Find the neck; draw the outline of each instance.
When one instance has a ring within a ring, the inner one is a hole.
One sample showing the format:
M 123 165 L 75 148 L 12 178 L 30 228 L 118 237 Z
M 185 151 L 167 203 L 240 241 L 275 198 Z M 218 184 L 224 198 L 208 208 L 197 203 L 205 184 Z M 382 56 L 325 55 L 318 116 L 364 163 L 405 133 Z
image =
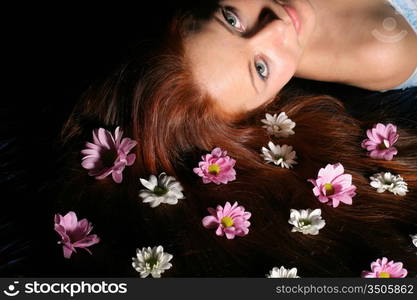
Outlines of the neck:
M 339 68 L 333 67 L 336 65 L 340 66 L 347 53 L 351 53 L 357 38 L 363 31 L 366 21 L 363 17 L 362 5 L 368 1 L 345 1 L 335 0 L 331 1 L 325 0 L 310 0 L 316 12 L 317 20 L 315 29 L 306 47 L 295 76 L 311 79 L 326 81 L 334 81 L 339 82 L 345 79 L 346 74 L 338 72 Z

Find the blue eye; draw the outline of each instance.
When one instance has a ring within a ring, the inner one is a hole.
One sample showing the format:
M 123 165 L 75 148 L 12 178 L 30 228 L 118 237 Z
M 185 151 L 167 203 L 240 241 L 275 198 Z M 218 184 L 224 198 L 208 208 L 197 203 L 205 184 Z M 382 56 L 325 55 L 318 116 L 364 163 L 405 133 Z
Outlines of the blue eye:
M 224 18 L 226 22 L 238 31 L 242 33 L 245 29 L 236 13 L 229 7 L 225 7 L 223 8 L 222 9 L 222 13 Z
M 261 79 L 265 80 L 268 77 L 269 73 L 268 67 L 265 61 L 263 60 L 259 60 L 255 61 L 255 67 L 257 72 L 261 78 Z

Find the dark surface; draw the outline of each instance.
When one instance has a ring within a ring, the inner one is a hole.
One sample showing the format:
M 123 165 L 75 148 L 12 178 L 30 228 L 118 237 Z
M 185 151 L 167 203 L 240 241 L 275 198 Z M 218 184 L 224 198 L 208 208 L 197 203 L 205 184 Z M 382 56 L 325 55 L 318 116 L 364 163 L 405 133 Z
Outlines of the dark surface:
M 335 97 L 341 100 L 344 104 L 346 108 L 352 115 L 361 120 L 391 121 L 405 128 L 417 128 L 417 88 L 410 88 L 403 90 L 396 90 L 388 91 L 383 93 L 375 92 L 338 84 L 332 84 L 321 82 L 316 82 L 305 80 L 298 80 L 294 83 L 298 88 L 303 87 L 302 93 L 327 94 Z
M 67 276 L 72 274 L 60 273 L 65 267 L 60 246 L 56 245 L 57 235 L 53 230 L 52 195 L 46 193 L 57 172 L 55 162 L 59 154 L 54 144 L 55 139 L 76 100 L 91 83 L 107 75 L 114 68 L 141 45 L 139 41 L 157 35 L 165 19 L 173 12 L 174 3 L 168 8 L 165 3 L 152 8 L 144 8 L 138 11 L 136 7 L 91 7 L 79 6 L 26 8 L 25 12 L 18 14 L 15 21 L 27 25 L 11 34 L 12 41 L 9 48 L 14 55 L 10 76 L 14 83 L 10 85 L 13 97 L 2 99 L 2 123 L 0 141 L 0 189 L 1 193 L 0 224 L 0 276 Z M 302 88 L 302 93 L 316 93 L 329 94 L 340 98 L 353 115 L 363 120 L 390 120 L 403 127 L 417 128 L 417 88 L 383 93 L 375 93 L 344 86 L 299 80 L 295 83 Z
M 59 275 L 66 262 L 62 260 L 62 247 L 56 246 L 57 236 L 53 229 L 53 216 L 52 205 L 55 196 L 47 192 L 54 186 L 58 170 L 56 162 L 59 155 L 55 142 L 57 136 L 76 101 L 90 85 L 103 79 L 131 55 L 160 35 L 172 14 L 180 8 L 212 5 L 216 1 L 202 0 L 178 0 L 165 2 L 155 1 L 128 4 L 124 3 L 96 4 L 79 3 L 43 4 L 10 5 L 7 9 L 7 31 L 3 45 L 7 67 L 4 71 L 8 78 L 5 88 L 11 90 L 1 101 L 0 164 L 0 186 L 1 190 L 0 211 L 0 275 L 5 276 Z M 62 277 L 71 274 L 61 273 Z

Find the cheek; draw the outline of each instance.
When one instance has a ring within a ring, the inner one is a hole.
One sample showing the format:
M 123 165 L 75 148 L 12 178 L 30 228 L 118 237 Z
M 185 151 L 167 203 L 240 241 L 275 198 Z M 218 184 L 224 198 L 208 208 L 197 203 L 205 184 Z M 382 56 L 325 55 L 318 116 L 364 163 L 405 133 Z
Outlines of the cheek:
M 298 65 L 299 59 L 300 61 L 301 52 L 297 51 L 286 51 L 281 53 L 275 57 L 275 64 L 276 64 L 274 72 L 278 74 L 275 74 L 283 79 L 286 78 L 289 80 L 294 75 Z
M 294 55 L 289 54 L 285 55 L 282 55 L 275 60 L 274 68 L 271 72 L 270 85 L 274 88 L 277 94 L 281 88 L 282 89 L 285 85 L 294 75 L 296 71 L 298 63 L 298 58 Z
M 247 100 L 244 104 L 244 110 L 247 111 L 255 109 L 259 107 L 269 101 L 271 98 L 263 95 L 261 96 L 256 96 L 252 98 Z

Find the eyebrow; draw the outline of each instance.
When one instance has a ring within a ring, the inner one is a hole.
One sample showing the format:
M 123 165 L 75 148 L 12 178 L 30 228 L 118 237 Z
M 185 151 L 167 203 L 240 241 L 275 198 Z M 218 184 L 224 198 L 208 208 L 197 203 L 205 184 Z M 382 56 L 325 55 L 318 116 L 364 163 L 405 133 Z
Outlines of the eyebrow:
M 213 18 L 224 28 L 230 33 L 234 35 L 241 35 L 237 33 L 237 32 L 233 30 L 226 24 L 216 16 Z M 253 87 L 257 94 L 259 94 L 259 91 L 256 86 L 252 70 L 251 64 L 250 60 L 248 63 L 248 67 L 250 78 L 251 83 Z

